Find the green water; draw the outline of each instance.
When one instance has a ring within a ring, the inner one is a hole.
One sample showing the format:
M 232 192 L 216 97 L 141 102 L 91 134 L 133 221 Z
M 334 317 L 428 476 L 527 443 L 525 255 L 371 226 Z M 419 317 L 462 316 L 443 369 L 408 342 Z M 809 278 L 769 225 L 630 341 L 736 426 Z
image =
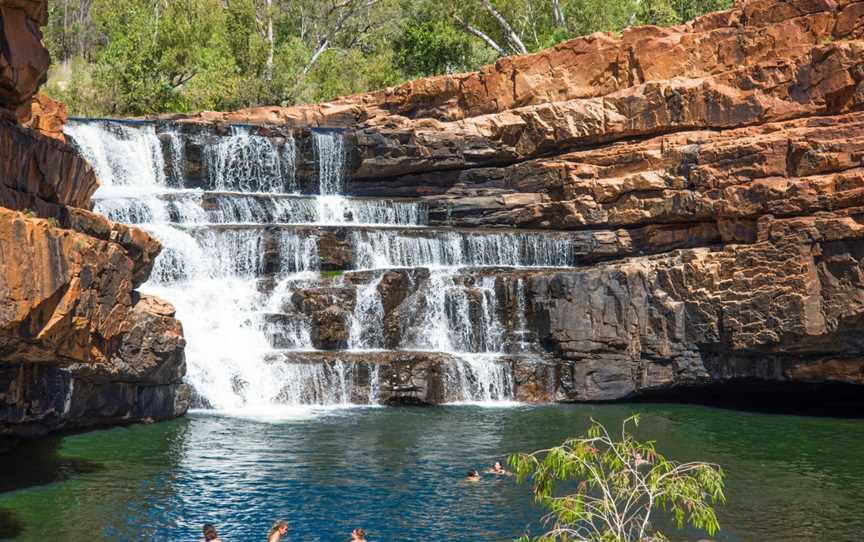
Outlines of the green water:
M 354 526 L 366 527 L 372 541 L 427 540 L 462 542 L 509 540 L 536 526 L 540 512 L 532 505 L 528 488 L 506 480 L 486 479 L 476 486 L 460 482 L 466 469 L 485 466 L 509 453 L 546 447 L 585 430 L 591 416 L 611 426 L 638 409 L 643 415 L 638 436 L 658 440 L 658 449 L 675 459 L 715 461 L 726 470 L 728 504 L 718 509 L 722 529 L 718 541 L 801 542 L 857 542 L 864 539 L 864 459 L 864 421 L 741 412 L 689 405 L 619 404 L 497 408 L 461 406 L 430 409 L 351 409 L 305 414 L 275 422 L 195 414 L 173 422 L 93 432 L 30 444 L 1 459 L 0 496 L 0 539 L 17 541 L 196 540 L 201 524 L 209 520 L 219 526 L 225 541 L 261 540 L 269 522 L 280 516 L 291 521 L 291 541 L 343 541 Z M 699 540 L 705 533 L 689 531 L 673 535 L 673 540 Z

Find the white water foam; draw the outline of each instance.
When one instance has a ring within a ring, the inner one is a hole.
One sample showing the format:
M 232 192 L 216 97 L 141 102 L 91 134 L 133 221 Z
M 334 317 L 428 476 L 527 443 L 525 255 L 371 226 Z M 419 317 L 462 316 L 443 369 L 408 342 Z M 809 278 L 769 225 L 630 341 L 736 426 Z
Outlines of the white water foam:
M 207 168 L 210 186 L 217 190 L 235 190 L 245 192 L 287 193 L 297 191 L 294 172 L 296 152 L 294 138 L 284 138 L 281 142 L 271 138 L 252 134 L 251 128 L 244 126 L 232 126 L 231 136 L 221 138 L 217 144 L 205 148 L 205 163 Z
M 293 411 L 303 405 L 344 407 L 380 401 L 379 365 L 368 364 L 369 380 L 361 390 L 357 382 L 357 364 L 339 362 L 317 363 L 289 363 L 274 361 L 274 348 L 299 352 L 312 350 L 309 318 L 288 309 L 284 300 L 300 289 L 321 286 L 315 232 L 266 227 L 274 223 L 299 224 L 425 226 L 429 213 L 424 203 L 346 198 L 338 194 L 343 190 L 346 153 L 343 134 L 334 131 L 314 133 L 321 197 L 286 196 L 284 192 L 296 190 L 294 140 L 261 138 L 242 126 L 205 151 L 209 182 L 221 192 L 175 189 L 183 175 L 183 134 L 167 133 L 167 162 L 153 127 L 81 122 L 71 124 L 67 131 L 104 178 L 96 200 L 96 209 L 118 221 L 141 224 L 165 246 L 143 291 L 169 299 L 175 306 L 187 339 L 187 380 L 211 408 L 238 415 Z M 438 269 L 407 301 L 401 348 L 449 353 L 458 361 L 444 368 L 450 402 L 506 404 L 514 395 L 512 371 L 502 359 L 506 334 L 493 276 L 468 281 L 447 269 Z M 381 228 L 355 231 L 350 235 L 359 268 L 485 266 L 568 266 L 573 257 L 567 240 L 532 234 L 432 232 L 424 237 Z M 348 347 L 354 352 L 381 349 L 384 312 L 378 288 L 380 274 L 357 286 Z M 232 223 L 259 226 L 234 228 Z
M 65 133 L 73 138 L 82 155 L 95 170 L 103 186 L 166 186 L 165 166 L 160 143 L 153 125 L 130 125 L 114 122 L 80 122 L 71 119 L 64 128 Z
M 538 233 L 455 232 L 451 231 L 438 233 L 433 237 L 421 232 L 411 235 L 401 231 L 377 230 L 360 230 L 352 232 L 352 244 L 355 249 L 357 269 L 382 269 L 400 267 L 506 266 L 511 267 L 565 267 L 573 264 L 574 257 L 572 241 L 564 236 L 554 236 Z
M 314 146 L 319 176 L 319 190 L 321 195 L 340 195 L 344 190 L 345 151 L 344 136 L 340 131 L 315 131 L 313 135 Z

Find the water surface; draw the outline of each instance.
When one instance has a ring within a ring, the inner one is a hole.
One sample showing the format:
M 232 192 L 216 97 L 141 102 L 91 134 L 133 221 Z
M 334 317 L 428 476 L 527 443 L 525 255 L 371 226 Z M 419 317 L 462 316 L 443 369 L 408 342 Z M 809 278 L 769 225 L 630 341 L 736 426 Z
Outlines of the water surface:
M 484 467 L 509 453 L 548 447 L 585 430 L 591 417 L 613 426 L 636 409 L 644 413 L 638 436 L 657 440 L 659 449 L 675 459 L 714 461 L 726 469 L 728 504 L 718 509 L 723 530 L 715 539 L 725 542 L 858 542 L 864 529 L 863 421 L 740 412 L 698 406 L 654 404 L 490 408 L 466 406 L 419 409 L 361 408 L 299 414 L 288 419 L 263 421 L 196 413 L 177 421 L 92 432 L 42 441 L 3 458 L 0 473 L 0 539 L 20 541 L 195 540 L 204 521 L 217 524 L 226 542 L 261 540 L 273 518 L 289 519 L 292 541 L 339 542 L 357 525 L 366 528 L 372 541 L 415 541 L 471 542 L 509 540 L 536 526 L 541 512 L 532 505 L 528 487 L 489 477 L 477 485 L 461 482 L 466 469 Z M 687 532 L 671 537 L 674 541 L 703 539 L 705 533 Z

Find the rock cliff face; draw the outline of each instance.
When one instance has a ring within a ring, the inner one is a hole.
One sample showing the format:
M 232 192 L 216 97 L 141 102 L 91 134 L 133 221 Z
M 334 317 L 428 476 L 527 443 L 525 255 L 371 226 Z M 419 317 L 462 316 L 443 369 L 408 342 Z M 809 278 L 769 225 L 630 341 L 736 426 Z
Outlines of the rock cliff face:
M 169 120 L 186 132 L 219 133 L 225 123 L 256 123 L 264 134 L 292 133 L 298 142 L 301 173 L 309 127 L 341 127 L 351 148 L 347 193 L 357 196 L 418 199 L 429 206 L 432 227 L 556 230 L 579 241 L 574 269 L 520 271 L 527 297 L 526 318 L 542 349 L 536 364 L 516 366 L 518 397 L 531 400 L 609 400 L 680 387 L 741 381 L 864 384 L 864 36 L 864 2 L 824 0 L 750 0 L 675 28 L 630 28 L 621 35 L 595 34 L 528 56 L 504 59 L 476 73 L 432 78 L 316 106 L 254 109 Z M 347 335 L 340 314 L 316 314 L 317 306 L 346 305 L 307 298 L 297 302 L 328 324 L 320 343 L 338 344 Z M 396 334 L 400 301 L 410 298 L 397 276 L 385 319 Z M 415 355 L 407 366 L 426 368 L 436 361 Z M 350 269 L 351 254 L 338 254 L 333 260 Z M 330 246 L 341 247 L 338 230 Z
M 33 98 L 48 68 L 48 54 L 42 45 L 39 26 L 45 22 L 46 2 L 33 0 L 1 0 L 0 5 L 0 197 L 0 437 L 39 435 L 49 431 L 172 417 L 185 412 L 187 392 L 181 382 L 185 370 L 182 329 L 171 306 L 155 298 L 139 295 L 134 289 L 146 280 L 161 248 L 159 243 L 141 230 L 112 222 L 91 211 L 91 196 L 100 183 L 93 171 L 73 147 L 63 142 L 62 125 L 66 115 L 62 107 L 44 96 Z

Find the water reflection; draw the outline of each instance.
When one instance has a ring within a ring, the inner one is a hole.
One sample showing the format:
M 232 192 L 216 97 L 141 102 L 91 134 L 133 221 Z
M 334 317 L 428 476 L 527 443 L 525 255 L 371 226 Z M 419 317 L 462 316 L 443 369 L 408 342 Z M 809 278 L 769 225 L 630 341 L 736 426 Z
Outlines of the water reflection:
M 20 536 L 23 531 L 23 522 L 12 510 L 0 508 L 0 540 L 10 540 Z
M 334 410 L 278 423 L 196 414 L 180 421 L 65 437 L 52 453 L 34 454 L 30 474 L 7 479 L 8 467 L 2 466 L 5 488 L 18 488 L 0 496 L 1 521 L 14 526 L 0 538 L 16 540 L 60 539 L 75 542 L 100 538 L 112 540 L 168 540 L 195 539 L 203 522 L 214 522 L 229 541 L 257 540 L 276 516 L 290 519 L 294 541 L 341 541 L 356 526 L 364 526 L 375 540 L 435 540 L 451 542 L 497 541 L 515 538 L 538 519 L 540 511 L 532 506 L 529 489 L 506 479 L 485 478 L 479 485 L 462 483 L 465 470 L 484 467 L 512 452 L 548 447 L 585 430 L 591 416 L 613 427 L 636 408 L 644 413 L 639 436 L 658 440 L 661 451 L 681 460 L 701 459 L 720 463 L 727 472 L 729 504 L 718 511 L 724 529 L 716 539 L 722 542 L 758 540 L 765 542 L 853 541 L 864 528 L 864 499 L 859 484 L 860 459 L 856 451 L 864 439 L 864 422 L 757 414 L 682 405 L 586 405 L 492 409 L 469 407 Z M 62 477 L 43 475 L 63 471 L 57 464 L 95 467 L 69 471 Z M 697 540 L 704 533 L 686 532 L 672 540 Z

